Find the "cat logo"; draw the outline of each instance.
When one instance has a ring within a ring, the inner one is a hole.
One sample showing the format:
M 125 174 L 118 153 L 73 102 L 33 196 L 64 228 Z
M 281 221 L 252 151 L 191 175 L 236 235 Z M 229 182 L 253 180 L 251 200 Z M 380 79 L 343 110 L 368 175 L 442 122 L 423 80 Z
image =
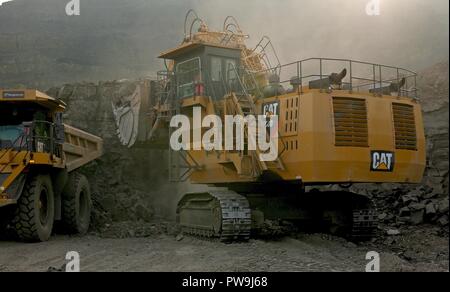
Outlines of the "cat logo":
M 371 171 L 386 172 L 392 172 L 394 169 L 395 157 L 393 152 L 381 151 L 372 151 L 371 154 Z
M 273 102 L 275 103 L 269 103 L 263 104 L 263 106 L 262 111 L 266 118 L 266 126 L 267 128 L 271 128 L 278 127 L 275 125 L 277 125 L 274 121 L 274 116 L 278 116 L 279 114 L 279 103 L 277 102 Z
M 275 103 L 269 103 L 263 104 L 263 114 L 266 115 L 270 114 L 271 115 L 279 115 L 279 103 L 277 102 L 273 102 Z

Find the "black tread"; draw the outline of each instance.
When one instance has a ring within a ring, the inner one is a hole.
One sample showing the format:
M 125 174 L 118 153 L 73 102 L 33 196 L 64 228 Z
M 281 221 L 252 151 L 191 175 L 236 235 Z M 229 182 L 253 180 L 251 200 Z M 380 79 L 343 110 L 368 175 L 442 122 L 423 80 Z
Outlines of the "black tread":
M 62 195 L 62 223 L 64 230 L 72 234 L 79 234 L 83 235 L 88 231 L 90 220 L 90 211 L 92 206 L 90 189 L 88 180 L 84 175 L 77 173 L 72 173 L 70 176 Z M 87 224 L 81 224 L 80 220 L 83 220 L 79 216 L 78 207 L 79 193 L 83 187 L 84 188 L 89 201 L 89 211 L 88 218 L 84 219 L 87 220 Z
M 25 186 L 22 194 L 20 198 L 12 221 L 12 225 L 17 235 L 22 241 L 33 242 L 46 241 L 50 238 L 53 226 L 54 212 L 54 196 L 50 177 L 47 175 L 38 175 L 29 179 Z M 40 225 L 37 206 L 40 193 L 39 191 L 41 184 L 46 184 L 47 190 L 50 194 L 51 202 L 49 202 L 49 206 L 51 214 L 46 226 L 43 227 Z
M 208 193 L 211 198 L 217 201 L 221 209 L 221 223 L 220 232 L 214 231 L 208 221 L 204 226 L 199 226 L 193 227 L 186 224 L 188 222 L 179 222 L 183 233 L 193 236 L 207 239 L 218 238 L 223 242 L 242 241 L 248 241 L 250 237 L 251 225 L 251 211 L 248 200 L 243 196 L 229 190 L 210 190 Z M 189 202 L 190 201 L 187 200 L 178 207 Z

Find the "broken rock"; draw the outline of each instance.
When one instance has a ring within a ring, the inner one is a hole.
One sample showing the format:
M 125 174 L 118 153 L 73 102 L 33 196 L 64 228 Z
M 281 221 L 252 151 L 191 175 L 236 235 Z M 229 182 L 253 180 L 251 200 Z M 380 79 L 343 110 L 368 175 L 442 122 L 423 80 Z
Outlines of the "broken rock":
M 410 210 L 421 210 L 425 209 L 425 204 L 421 203 L 413 203 L 408 206 Z
M 428 203 L 430 204 L 427 204 L 425 209 L 426 215 L 432 215 L 436 214 L 436 209 L 433 203 Z
M 438 222 L 439 225 L 443 226 L 443 227 L 448 225 L 449 221 L 449 219 L 447 215 L 443 215 L 445 216 L 440 217 L 437 222 Z
M 414 190 L 410 192 L 409 191 L 409 196 L 413 197 L 414 198 L 420 198 L 422 196 L 423 192 L 423 191 L 418 190 Z
M 383 213 L 379 215 L 378 218 L 378 219 L 382 221 L 382 220 L 386 219 L 387 215 L 386 213 Z
M 422 223 L 423 223 L 424 219 L 424 210 L 422 209 L 423 210 L 419 210 L 411 212 L 410 221 L 411 224 L 418 225 Z
M 391 229 L 387 230 L 387 235 L 392 236 L 396 236 L 401 234 L 401 232 L 397 229 Z
M 142 204 L 138 204 L 135 208 L 136 214 L 138 218 L 146 222 L 150 222 L 153 218 L 153 211 Z
M 426 199 L 430 199 L 434 198 L 438 196 L 438 193 L 437 193 L 433 191 L 434 192 L 424 195 L 424 197 L 422 198 Z
M 444 214 L 449 212 L 449 202 L 448 198 L 445 199 L 439 202 L 438 209 L 439 213 Z
M 410 212 L 411 213 L 409 208 L 408 207 L 404 207 L 400 209 L 399 214 L 400 217 L 406 217 L 410 216 Z
M 416 197 L 409 195 L 404 195 L 403 197 L 402 195 L 402 200 L 404 204 L 407 204 L 411 202 L 416 202 L 418 201 L 417 197 Z
M 180 235 L 177 235 L 175 239 L 177 240 L 175 241 L 182 241 L 184 238 L 183 234 L 178 234 Z
M 405 216 L 401 217 L 397 217 L 397 219 L 396 226 L 400 226 L 405 224 L 406 223 L 411 221 L 411 220 L 410 216 Z

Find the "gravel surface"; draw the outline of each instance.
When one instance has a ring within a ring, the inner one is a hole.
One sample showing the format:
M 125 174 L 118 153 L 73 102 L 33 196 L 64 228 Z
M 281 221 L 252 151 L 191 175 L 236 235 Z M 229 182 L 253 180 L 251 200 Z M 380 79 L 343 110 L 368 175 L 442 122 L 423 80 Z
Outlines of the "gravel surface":
M 375 251 L 380 253 L 381 271 L 448 271 L 448 238 L 441 237 L 430 231 L 424 239 L 424 230 L 404 230 L 401 235 L 381 237 L 372 243 L 357 245 L 340 238 L 319 234 L 299 234 L 273 241 L 253 240 L 247 243 L 226 244 L 214 241 L 205 241 L 190 237 L 161 234 L 145 234 L 145 237 L 134 237 L 116 238 L 93 235 L 82 237 L 56 236 L 46 243 L 27 244 L 9 241 L 0 241 L 0 271 L 46 271 L 52 267 L 57 269 L 65 264 L 65 254 L 70 251 L 77 251 L 80 255 L 82 271 L 185 271 L 193 272 L 220 271 L 228 272 L 265 271 L 275 272 L 282 271 L 318 271 L 363 272 L 368 262 L 365 258 L 367 252 Z

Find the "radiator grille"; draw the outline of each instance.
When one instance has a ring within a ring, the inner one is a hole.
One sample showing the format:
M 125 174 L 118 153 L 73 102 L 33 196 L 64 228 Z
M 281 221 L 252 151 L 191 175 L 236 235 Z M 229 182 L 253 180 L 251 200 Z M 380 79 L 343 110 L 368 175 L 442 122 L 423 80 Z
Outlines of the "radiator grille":
M 395 133 L 395 139 L 396 149 L 417 150 L 417 144 L 416 127 L 414 114 L 414 110 L 413 106 L 409 105 L 401 104 L 397 103 L 393 103 L 393 113 Z
M 368 147 L 368 131 L 367 112 L 366 101 L 362 99 L 344 98 L 338 97 L 334 97 L 333 100 L 334 115 L 335 135 L 335 146 L 360 147 Z

